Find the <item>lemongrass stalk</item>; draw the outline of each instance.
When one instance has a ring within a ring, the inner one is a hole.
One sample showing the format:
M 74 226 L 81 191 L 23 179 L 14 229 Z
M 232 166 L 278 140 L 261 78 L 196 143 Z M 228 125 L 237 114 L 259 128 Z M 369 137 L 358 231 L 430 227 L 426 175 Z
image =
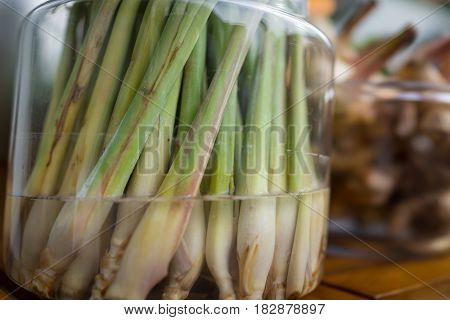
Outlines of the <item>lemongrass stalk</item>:
M 33 283 L 35 290 L 46 296 L 51 296 L 54 292 L 54 283 L 59 275 L 73 258 L 71 254 L 83 243 L 83 239 L 91 239 L 96 233 L 111 209 L 111 202 L 97 201 L 88 198 L 103 197 L 114 197 L 121 196 L 138 160 L 150 133 L 145 131 L 141 136 L 143 127 L 154 127 L 169 94 L 177 80 L 206 22 L 215 2 L 210 0 L 203 3 L 187 3 L 180 1 L 175 3 L 173 10 L 174 14 L 170 16 L 151 62 L 141 85 L 140 94 L 135 96 L 129 108 L 107 147 L 81 189 L 77 193 L 77 199 L 84 199 L 65 204 L 57 218 L 50 234 L 48 243 L 41 256 L 41 263 Z
M 236 298 L 234 287 L 232 274 L 230 269 L 234 251 L 232 246 L 234 242 L 234 217 L 235 213 L 233 200 L 218 200 L 212 202 L 209 215 L 208 223 L 206 249 L 206 259 L 208 267 L 216 282 L 219 289 L 219 299 L 231 300 Z
M 276 244 L 274 257 L 270 277 L 270 282 L 268 285 L 268 299 L 281 300 L 286 298 L 286 286 L 288 270 L 292 249 L 294 239 L 298 208 L 298 201 L 290 196 L 277 199 L 277 210 L 276 233 Z
M 286 297 L 289 299 L 297 299 L 303 296 L 307 291 L 311 278 L 312 268 L 310 259 L 311 251 L 311 218 L 315 213 L 311 210 L 312 206 L 312 194 L 308 193 L 297 196 L 298 200 L 298 208 L 296 228 L 288 272 L 286 291 Z
M 233 230 L 230 259 L 230 273 L 231 275 L 235 293 L 237 293 L 239 289 L 239 269 L 237 249 L 237 234 L 241 201 L 236 199 L 232 202 L 234 203 Z M 242 174 L 241 170 L 242 160 L 242 152 L 244 136 L 243 131 L 243 120 L 242 113 L 239 107 L 239 101 L 236 116 L 235 148 L 234 176 L 234 180 L 235 184 L 234 193 L 235 195 L 239 195 L 238 191 L 239 187 L 238 182 L 243 179 L 239 179 L 240 175 Z
M 233 248 L 235 232 L 235 209 L 233 200 L 217 200 L 211 202 L 208 218 L 208 223 L 206 243 L 206 260 L 208 267 L 216 282 L 219 288 L 219 295 L 220 299 L 235 299 L 236 295 L 234 289 L 233 280 L 230 269 L 234 251 Z M 230 195 L 234 193 L 235 138 L 234 128 L 236 123 L 238 110 L 237 91 L 237 87 L 235 87 L 232 92 L 224 114 L 220 130 L 216 139 L 212 175 L 210 182 L 210 194 L 215 195 Z M 231 25 L 221 22 L 218 17 L 214 16 L 211 18 L 212 32 L 212 46 L 215 50 L 213 68 L 216 69 L 223 57 L 224 51 L 230 33 Z
M 270 159 L 269 190 L 271 194 L 282 194 L 286 192 L 287 188 L 287 172 L 286 168 L 287 162 L 286 138 L 287 132 L 286 97 L 286 84 L 285 80 L 286 56 L 286 40 L 284 36 L 281 36 L 277 39 L 273 77 L 274 75 L 273 120 L 272 122 L 273 130 L 271 138 Z M 295 227 L 297 216 L 297 202 L 295 198 L 289 197 L 277 197 L 276 232 L 275 250 L 269 280 L 267 286 L 268 298 L 278 300 L 285 299 L 286 281 L 288 268 L 295 231 Z M 292 157 L 292 152 L 288 154 Z
M 111 237 L 111 232 L 113 220 L 113 216 L 111 213 L 106 220 L 97 237 L 80 249 L 75 259 L 62 277 L 59 292 L 59 298 L 66 299 L 81 299 L 85 298 L 94 277 L 98 270 L 101 258 L 106 250 Z
M 202 200 L 194 200 L 192 211 L 190 215 L 188 224 L 182 240 L 169 266 L 168 281 L 163 293 L 163 299 L 175 300 L 187 298 L 190 291 L 200 274 L 204 262 L 205 242 L 206 235 L 205 214 Z
M 294 194 L 299 199 L 296 228 L 288 272 L 286 291 L 286 297 L 290 299 L 294 298 L 298 298 L 305 294 L 307 285 L 311 276 L 311 264 L 310 257 L 311 243 L 310 236 L 311 216 L 313 213 L 311 209 L 312 203 L 312 193 L 306 193 L 302 195 L 297 195 L 301 192 L 305 192 L 310 191 L 314 167 L 312 165 L 309 153 L 309 134 L 305 135 L 308 130 L 308 108 L 306 98 L 304 72 L 304 52 L 302 44 L 302 39 L 300 35 L 296 35 L 291 38 L 290 56 L 291 62 L 290 97 L 289 96 L 290 108 L 288 114 L 289 123 L 288 134 L 288 146 L 289 150 L 288 161 L 288 182 L 289 191 Z M 303 141 L 302 150 L 297 150 L 297 145 L 302 137 L 307 140 Z
M 127 52 L 132 28 L 139 5 L 139 1 L 133 0 L 124 0 L 120 6 L 114 22 L 111 34 L 87 108 L 82 127 L 80 132 L 60 189 L 59 188 L 58 196 L 72 196 L 76 193 L 77 185 L 84 181 L 98 158 L 103 139 L 103 134 L 106 125 L 119 83 L 118 79 L 123 68 Z M 45 246 L 50 229 L 56 217 L 56 212 L 49 211 L 47 215 L 42 215 L 40 210 L 32 210 L 25 225 L 24 234 L 24 240 L 22 248 L 22 268 L 24 273 L 33 272 L 37 265 L 40 252 Z M 40 224 L 41 228 L 35 228 L 36 224 Z M 123 44 L 117 49 L 117 43 Z
M 43 137 L 39 147 L 35 164 L 26 186 L 26 194 L 31 196 L 36 195 L 50 195 L 55 193 L 58 187 L 56 183 L 60 170 L 70 139 L 70 134 L 83 101 L 91 76 L 95 69 L 95 63 L 102 47 L 111 21 L 118 5 L 120 0 L 112 0 L 110 1 L 103 1 L 94 24 L 90 27 L 71 73 L 63 94 L 56 111 L 52 127 L 49 133 Z
M 136 40 L 136 44 L 133 50 L 132 56 L 118 95 L 105 137 L 104 146 L 106 147 L 114 133 L 117 129 L 130 104 L 137 93 L 140 84 L 149 65 L 152 54 L 159 38 L 168 14 L 172 2 L 168 0 L 155 0 L 148 2 L 144 15 Z
M 202 200 L 195 200 L 193 207 L 185 233 L 182 241 L 170 264 L 167 284 L 162 295 L 164 299 L 185 299 L 188 295 L 192 287 L 200 274 L 203 264 L 206 233 L 204 208 Z M 185 137 L 188 132 L 188 126 L 192 124 L 204 97 L 204 88 L 206 80 L 205 75 L 207 29 L 205 27 L 201 34 L 195 47 L 185 67 L 183 81 L 183 85 L 182 98 L 180 110 L 180 124 L 178 134 L 179 139 Z M 176 146 L 175 154 L 180 149 Z
M 324 249 L 326 238 L 326 231 L 328 220 L 328 209 L 329 195 L 328 188 L 314 193 L 312 196 L 312 209 L 313 213 L 311 219 L 311 248 L 310 252 L 311 270 L 312 273 L 310 282 L 307 287 L 310 291 L 317 282 L 320 276 L 321 266 L 324 255 Z
M 96 277 L 91 296 L 92 299 L 101 299 L 114 277 L 119 267 L 123 253 L 130 238 L 141 218 L 148 204 L 147 202 L 138 200 L 139 197 L 147 197 L 155 194 L 163 179 L 169 166 L 170 152 L 174 127 L 175 117 L 181 84 L 181 76 L 180 79 L 174 86 L 169 96 L 166 107 L 167 113 L 161 114 L 159 122 L 147 141 L 147 145 L 141 155 L 130 180 L 126 195 L 130 198 L 135 198 L 136 200 L 124 202 L 119 205 L 117 216 L 116 223 L 108 251 L 103 258 L 100 270 Z
M 268 197 L 258 197 L 269 194 L 268 174 L 269 170 L 269 133 L 266 129 L 267 123 L 271 123 L 272 117 L 273 81 L 272 66 L 275 56 L 276 36 L 269 23 L 264 31 L 262 47 L 254 80 L 255 81 L 248 111 L 245 131 L 244 166 L 241 171 L 245 174 L 243 186 L 245 193 L 253 198 L 241 201 L 237 238 L 237 244 L 239 268 L 239 299 L 262 299 L 268 276 L 272 262 L 275 245 L 276 207 L 276 199 Z
M 260 12 L 253 12 L 246 17 L 245 24 L 235 27 L 222 62 L 213 79 L 206 96 L 194 122 L 193 127 L 181 147 L 159 191 L 160 196 L 193 196 L 197 194 L 209 159 L 228 99 L 235 84 L 246 54 L 248 50 L 249 43 L 261 18 Z M 142 299 L 160 281 L 164 278 L 168 271 L 169 264 L 180 243 L 187 225 L 193 204 L 188 198 L 179 200 L 154 202 L 150 205 L 132 237 L 124 255 L 118 274 L 106 294 L 106 298 L 113 298 Z M 201 128 L 211 128 L 208 135 L 204 135 Z M 184 167 L 194 168 L 194 173 L 189 170 L 183 170 Z

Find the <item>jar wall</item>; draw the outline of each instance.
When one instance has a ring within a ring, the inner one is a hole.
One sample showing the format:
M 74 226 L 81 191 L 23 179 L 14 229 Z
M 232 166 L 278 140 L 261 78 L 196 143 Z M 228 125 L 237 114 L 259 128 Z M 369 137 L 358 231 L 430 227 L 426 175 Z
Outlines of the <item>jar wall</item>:
M 326 38 L 305 20 L 272 6 L 255 1 L 116 1 L 53 1 L 34 10 L 23 24 L 16 88 L 3 236 L 3 261 L 10 278 L 43 298 L 155 298 L 180 299 L 188 297 L 258 299 L 297 298 L 312 290 L 319 282 L 326 241 L 326 225 L 328 212 L 331 123 L 333 53 Z

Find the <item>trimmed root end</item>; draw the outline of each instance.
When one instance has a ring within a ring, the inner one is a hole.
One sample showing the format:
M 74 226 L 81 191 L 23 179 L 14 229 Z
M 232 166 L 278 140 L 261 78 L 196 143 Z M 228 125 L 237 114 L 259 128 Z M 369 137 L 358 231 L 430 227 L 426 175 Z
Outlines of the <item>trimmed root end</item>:
M 286 299 L 286 288 L 284 284 L 282 283 L 274 283 L 268 294 L 268 299 L 273 300 L 282 300 Z
M 166 287 L 164 290 L 162 297 L 165 300 L 182 300 L 186 299 L 189 293 L 189 291 L 188 290 L 184 290 L 181 288 L 170 287 Z
M 38 294 L 43 296 L 48 299 L 52 299 L 55 298 L 55 292 L 56 280 L 57 276 L 55 271 L 49 268 L 45 268 L 43 269 L 39 269 L 36 271 L 36 275 L 31 284 L 32 290 Z
M 263 293 L 261 292 L 253 292 L 252 294 L 243 296 L 240 297 L 241 300 L 262 300 L 263 297 Z
M 102 260 L 99 274 L 96 275 L 94 284 L 92 289 L 91 298 L 95 300 L 99 299 L 103 299 L 104 295 L 106 291 L 109 287 L 116 275 L 120 266 L 120 262 L 122 258 L 124 251 L 123 247 L 112 244 L 111 248 L 105 255 Z
M 287 298 L 290 300 L 297 300 L 301 298 L 315 290 L 319 283 L 319 277 L 312 277 L 305 285 L 305 286 L 302 291 L 296 291 L 290 294 Z
M 25 276 L 27 275 L 23 272 L 26 270 L 22 270 L 18 267 L 16 262 L 14 262 L 11 266 L 8 273 L 11 278 L 18 283 L 22 284 L 32 279 L 27 279 Z M 8 268 L 5 268 L 5 270 L 8 270 Z
M 221 293 L 220 297 L 220 300 L 236 300 L 236 296 L 234 292 L 231 292 L 227 293 L 222 295 Z
M 31 283 L 33 279 L 33 273 L 31 272 L 27 269 L 22 268 L 19 272 L 19 270 L 15 270 L 11 271 L 15 274 L 12 275 L 13 279 L 16 279 L 16 275 L 17 277 L 18 275 L 19 283 L 23 284 L 24 288 L 29 289 L 31 289 Z
M 236 300 L 236 295 L 234 290 L 234 286 L 231 277 L 226 277 L 216 280 L 219 288 L 219 299 L 222 300 Z
M 306 293 L 296 292 L 289 295 L 288 300 L 300 300 L 305 294 Z
M 81 290 L 73 289 L 65 287 L 64 288 L 62 287 L 59 292 L 59 297 L 60 299 L 69 300 L 79 300 L 84 298 L 86 293 L 85 290 Z

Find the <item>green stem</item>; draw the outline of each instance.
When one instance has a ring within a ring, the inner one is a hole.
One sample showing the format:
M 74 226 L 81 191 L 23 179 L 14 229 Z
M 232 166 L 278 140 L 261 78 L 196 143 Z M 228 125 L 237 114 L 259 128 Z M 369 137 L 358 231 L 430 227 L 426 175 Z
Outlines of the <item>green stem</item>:
M 104 145 L 105 148 L 110 141 L 112 136 L 117 129 L 135 95 L 139 93 L 138 88 L 149 65 L 153 52 L 165 23 L 171 5 L 171 1 L 165 0 L 155 0 L 148 3 L 138 34 L 132 56 L 116 101 L 106 134 Z

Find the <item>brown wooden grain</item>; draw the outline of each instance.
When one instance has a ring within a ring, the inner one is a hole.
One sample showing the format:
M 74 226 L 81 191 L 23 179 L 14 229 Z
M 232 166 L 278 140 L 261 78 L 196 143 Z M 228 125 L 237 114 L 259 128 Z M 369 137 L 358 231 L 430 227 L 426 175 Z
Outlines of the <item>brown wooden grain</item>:
M 450 256 L 436 258 L 419 261 L 413 261 L 402 263 L 398 266 L 388 262 L 382 265 L 377 265 L 362 269 L 330 274 L 325 274 L 324 283 L 376 299 L 397 294 L 411 290 L 415 290 L 423 287 L 425 282 L 427 283 L 450 280 Z
M 435 300 L 450 299 L 450 279 L 449 281 L 445 281 L 437 283 L 432 283 L 429 285 L 433 288 L 426 286 L 413 290 L 410 290 L 400 293 L 392 295 L 388 295 L 382 299 L 397 300 Z
M 380 261 L 375 261 L 372 259 L 353 258 L 347 257 L 334 256 L 330 257 L 327 257 L 325 261 L 324 268 L 324 272 L 328 275 L 336 273 L 340 273 L 352 270 L 366 268 L 380 263 Z
M 321 284 L 318 288 L 311 293 L 302 298 L 302 300 L 360 300 L 365 298 L 348 292 L 325 285 Z

